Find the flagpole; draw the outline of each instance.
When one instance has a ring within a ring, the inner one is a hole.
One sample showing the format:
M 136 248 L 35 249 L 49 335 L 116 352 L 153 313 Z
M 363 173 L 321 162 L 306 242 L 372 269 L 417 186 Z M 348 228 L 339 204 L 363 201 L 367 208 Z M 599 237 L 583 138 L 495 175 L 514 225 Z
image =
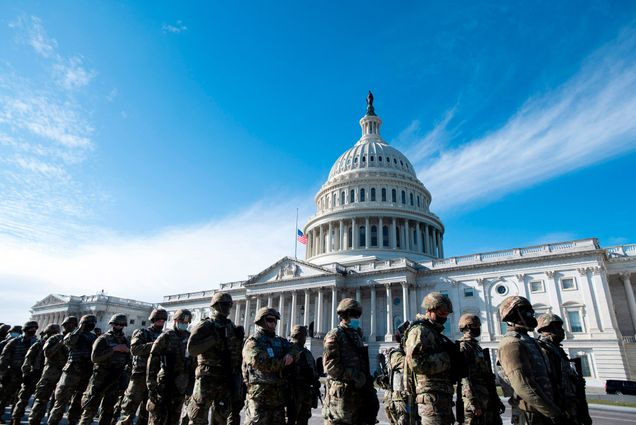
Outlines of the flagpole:
M 298 207 L 296 213 L 296 223 L 294 231 L 295 249 L 295 254 L 294 256 L 296 260 L 297 258 L 297 252 L 298 234 Z

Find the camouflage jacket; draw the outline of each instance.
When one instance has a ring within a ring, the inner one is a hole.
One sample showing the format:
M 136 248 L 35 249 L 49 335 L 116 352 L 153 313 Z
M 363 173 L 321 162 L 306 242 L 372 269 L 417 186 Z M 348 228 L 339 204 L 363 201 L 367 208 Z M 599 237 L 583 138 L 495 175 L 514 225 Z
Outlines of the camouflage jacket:
M 132 364 L 132 374 L 145 374 L 149 355 L 154 342 L 163 331 L 155 329 L 153 325 L 147 328 L 137 329 L 133 332 L 131 339 L 131 353 L 133 357 Z
M 28 350 L 37 340 L 36 336 L 28 337 L 23 335 L 19 337 L 14 338 L 7 342 L 0 356 L 0 370 L 5 370 L 9 369 L 15 372 L 22 373 L 21 368 L 26 356 Z
M 91 358 L 92 347 L 97 337 L 93 332 L 84 332 L 79 328 L 64 337 L 63 342 L 68 350 L 68 359 L 66 364 L 63 369 L 65 371 L 72 371 L 80 373 L 90 373 L 93 364 Z
M 485 410 L 487 403 L 494 395 L 489 394 L 489 380 L 493 379 L 482 349 L 477 340 L 468 336 L 464 336 L 459 341 L 460 351 L 467 367 L 468 376 L 462 379 L 462 397 L 464 402 L 465 408 L 470 411 L 474 411 L 477 409 Z
M 206 375 L 216 377 L 221 380 L 226 380 L 229 374 L 240 373 L 242 360 L 241 349 L 243 345 L 243 339 L 238 334 L 237 329 L 231 320 L 224 317 L 215 312 L 212 318 L 203 320 L 196 324 L 193 329 L 188 344 L 188 353 L 197 359 L 197 365 L 196 376 Z
M 185 394 L 188 390 L 192 366 L 189 355 L 186 348 L 188 339 L 191 334 L 187 331 L 179 331 L 172 329 L 167 329 L 154 341 L 148 357 L 146 381 L 149 390 L 156 390 L 163 394 L 166 391 L 173 391 L 180 395 Z
M 48 338 L 44 345 L 43 349 L 45 357 L 45 368 L 54 368 L 58 370 L 62 369 L 68 358 L 68 349 L 62 342 L 65 337 L 61 333 Z
M 258 326 L 255 334 L 250 336 L 246 341 L 242 351 L 243 362 L 242 367 L 243 378 L 247 385 L 256 384 L 279 385 L 284 384 L 283 371 L 285 367 L 283 357 L 287 354 L 292 355 L 296 361 L 299 357 L 299 350 L 293 346 L 284 338 L 277 336 L 273 333 L 267 332 L 262 328 Z
M 298 360 L 288 367 L 287 374 L 289 382 L 294 388 L 305 389 L 313 387 L 320 387 L 318 374 L 316 368 L 316 362 L 311 352 L 307 349 L 303 347 L 298 347 L 299 352 L 299 356 Z
M 554 401 L 554 390 L 550 378 L 550 367 L 536 340 L 525 333 L 510 329 L 500 341 L 498 355 L 498 363 L 501 367 L 501 376 L 512 388 L 521 410 L 539 413 L 549 418 L 557 417 L 561 411 Z
M 332 380 L 354 384 L 356 388 L 360 388 L 365 385 L 367 377 L 362 365 L 369 361 L 361 357 L 361 350 L 364 346 L 361 334 L 358 330 L 351 329 L 341 324 L 339 326 L 329 331 L 324 338 L 323 364 L 325 372 L 330 380 Z
M 130 353 L 117 352 L 113 351 L 113 348 L 118 345 L 123 344 L 130 348 L 130 344 L 128 338 L 122 333 L 118 335 L 111 330 L 110 330 L 97 338 L 92 348 L 91 359 L 94 364 L 94 369 L 122 370 L 130 364 L 131 358 Z
M 539 344 L 544 354 L 549 361 L 553 378 L 553 382 L 557 387 L 555 394 L 556 401 L 560 408 L 567 412 L 568 416 L 572 417 L 576 417 L 576 407 L 578 403 L 576 392 L 576 387 L 578 379 L 578 375 L 570 364 L 568 357 L 560 344 L 556 344 L 549 338 L 541 335 L 538 339 Z
M 418 315 L 417 320 L 406 332 L 405 337 L 406 341 L 405 348 L 407 366 L 415 375 L 415 390 L 417 395 L 434 392 L 438 392 L 452 395 L 454 382 L 451 376 L 451 356 L 444 346 L 446 339 L 442 336 L 443 326 L 429 320 L 426 316 Z
M 25 375 L 30 374 L 34 375 L 38 375 L 42 372 L 44 365 L 45 359 L 43 349 L 46 339 L 40 339 L 31 345 L 26 354 L 25 359 L 22 366 L 22 373 Z
M 398 400 L 407 400 L 407 394 L 404 385 L 404 363 L 406 359 L 405 353 L 402 347 L 390 348 L 386 355 L 389 377 L 389 388 L 385 394 L 385 399 Z

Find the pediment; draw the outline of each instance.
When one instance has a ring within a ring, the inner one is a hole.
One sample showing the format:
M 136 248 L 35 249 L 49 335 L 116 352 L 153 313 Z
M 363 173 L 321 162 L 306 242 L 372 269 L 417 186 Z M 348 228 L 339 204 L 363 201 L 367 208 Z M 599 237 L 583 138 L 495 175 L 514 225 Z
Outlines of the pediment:
M 323 267 L 300 260 L 285 257 L 258 274 L 252 277 L 245 282 L 244 286 L 251 286 L 284 281 L 286 280 L 299 279 L 318 276 L 331 276 L 336 273 Z
M 33 307 L 33 308 L 50 306 L 64 304 L 68 303 L 69 297 L 63 295 L 57 294 L 50 294 L 43 299 L 37 302 Z

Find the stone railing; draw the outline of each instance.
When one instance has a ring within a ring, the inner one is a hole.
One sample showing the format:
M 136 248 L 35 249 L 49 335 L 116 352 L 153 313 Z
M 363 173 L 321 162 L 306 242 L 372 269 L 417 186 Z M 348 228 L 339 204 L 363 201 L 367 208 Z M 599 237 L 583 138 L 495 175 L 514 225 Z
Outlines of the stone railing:
M 439 260 L 433 260 L 430 264 L 430 268 L 440 268 L 453 266 L 495 262 L 510 259 L 516 259 L 526 257 L 534 257 L 551 253 L 555 254 L 593 250 L 599 249 L 598 241 L 595 239 L 585 239 L 581 240 L 571 241 L 566 242 L 533 246 L 524 248 L 520 248 L 467 255 L 458 257 L 452 257 Z
M 610 247 L 606 248 L 606 252 L 610 258 L 617 257 L 636 256 L 636 244 L 628 244 L 630 245 L 625 245 Z
M 231 289 L 235 289 L 243 287 L 245 281 L 233 281 L 231 282 L 221 283 L 220 286 L 221 289 L 225 289 L 226 290 Z
M 201 291 L 186 293 L 167 295 L 163 297 L 163 302 L 170 301 L 181 300 L 196 299 L 212 297 L 214 290 L 207 290 L 205 291 Z
M 634 336 L 623 336 L 622 339 L 623 343 L 636 343 L 636 337 Z
M 129 306 L 135 306 L 145 308 L 152 308 L 156 305 L 154 304 L 136 300 L 117 297 L 107 295 L 103 294 L 97 294 L 95 295 L 87 295 L 81 297 L 81 302 L 86 303 L 96 303 L 100 302 L 105 303 L 116 303 Z

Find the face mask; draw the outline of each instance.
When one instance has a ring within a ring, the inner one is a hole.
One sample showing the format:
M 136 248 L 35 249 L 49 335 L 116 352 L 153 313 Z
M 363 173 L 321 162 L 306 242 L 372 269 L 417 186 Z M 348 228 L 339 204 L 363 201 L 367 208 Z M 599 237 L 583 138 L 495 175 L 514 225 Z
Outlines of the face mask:
M 17 332 L 16 332 L 12 332 L 10 333 L 11 337 L 16 338 L 20 336 L 22 334 Z
M 175 329 L 181 331 L 185 331 L 188 329 L 188 325 L 187 323 L 177 322 L 175 325 Z
M 469 332 L 470 336 L 474 338 L 478 338 L 481 334 L 481 328 L 470 328 Z
M 444 325 L 447 321 L 448 317 L 440 317 L 438 314 L 435 319 L 435 321 L 437 324 Z
M 528 329 L 529 330 L 535 329 L 538 324 L 537 320 L 534 316 L 533 312 L 528 310 L 523 311 L 519 312 L 519 317 L 522 325 Z
M 95 324 L 85 324 L 84 327 L 84 329 L 88 332 L 92 331 L 95 327 Z
M 25 336 L 31 337 L 35 335 L 36 334 L 36 330 L 27 330 L 29 331 L 25 331 Z
M 349 322 L 348 327 L 352 329 L 358 329 L 360 326 L 360 320 L 358 319 L 351 319 Z

